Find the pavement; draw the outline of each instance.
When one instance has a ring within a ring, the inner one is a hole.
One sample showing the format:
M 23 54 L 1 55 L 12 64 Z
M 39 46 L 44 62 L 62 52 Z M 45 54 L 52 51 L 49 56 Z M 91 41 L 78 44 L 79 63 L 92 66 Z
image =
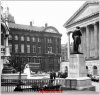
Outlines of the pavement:
M 99 83 L 97 82 L 92 82 L 92 86 L 93 84 L 96 88 L 96 90 L 94 91 L 90 91 L 86 90 L 82 91 L 74 90 L 60 91 L 54 91 L 56 92 L 51 91 L 47 92 L 49 91 L 39 92 L 8 92 L 10 93 L 6 92 L 2 92 L 1 95 L 100 95 L 99 92 Z
M 99 92 L 91 91 L 81 91 L 71 90 L 69 91 L 63 91 L 57 92 L 57 90 L 54 94 L 54 92 L 14 92 L 10 93 L 4 92 L 0 94 L 2 95 L 100 95 Z
M 98 92 L 100 91 L 100 86 L 99 82 L 92 82 L 92 85 L 95 86 L 95 91 Z

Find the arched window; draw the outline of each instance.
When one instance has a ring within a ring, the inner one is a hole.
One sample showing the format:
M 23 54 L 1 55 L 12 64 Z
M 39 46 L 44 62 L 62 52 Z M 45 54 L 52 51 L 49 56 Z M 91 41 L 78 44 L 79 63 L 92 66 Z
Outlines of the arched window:
M 27 45 L 27 53 L 30 53 L 30 45 Z
M 93 75 L 97 75 L 97 66 L 93 66 Z
M 35 42 L 36 42 L 36 38 L 34 37 L 32 37 L 32 41 Z
M 12 44 L 9 43 L 10 54 L 11 52 L 12 54 Z
M 9 35 L 9 40 L 12 40 L 12 35 Z
M 27 37 L 27 41 L 30 41 L 30 37 Z
M 18 40 L 18 36 L 16 34 L 15 36 L 15 40 Z
M 21 36 L 21 41 L 24 41 L 24 36 Z

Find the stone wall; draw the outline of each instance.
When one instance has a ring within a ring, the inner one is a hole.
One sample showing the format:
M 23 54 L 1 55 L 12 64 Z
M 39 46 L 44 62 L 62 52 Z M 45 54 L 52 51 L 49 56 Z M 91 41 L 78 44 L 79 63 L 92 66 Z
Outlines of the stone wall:
M 2 79 L 19 79 L 19 74 L 3 74 L 1 75 Z M 27 75 L 25 74 L 21 74 L 21 79 L 27 79 Z

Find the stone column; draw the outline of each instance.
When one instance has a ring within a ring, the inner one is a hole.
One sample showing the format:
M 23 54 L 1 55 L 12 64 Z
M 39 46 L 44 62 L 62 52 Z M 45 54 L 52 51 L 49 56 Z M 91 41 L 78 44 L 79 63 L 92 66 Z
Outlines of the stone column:
M 86 56 L 86 25 L 84 28 L 84 40 L 83 38 L 84 42 L 83 47 L 84 53 L 85 58 Z
M 87 46 L 86 50 L 87 54 L 86 52 L 87 56 L 86 54 L 87 58 L 89 58 L 90 53 L 90 49 L 89 45 L 90 47 L 89 40 L 89 26 L 86 26 L 86 46 Z
M 70 33 L 69 32 L 67 33 L 68 39 L 68 46 L 67 44 L 68 48 L 67 50 L 68 56 L 68 61 L 70 57 Z
M 99 51 L 98 49 L 99 54 L 98 52 L 99 58 L 99 64 L 100 62 L 100 31 L 99 33 L 100 29 L 100 22 L 98 28 L 99 32 L 98 30 L 99 35 L 98 33 L 99 37 L 98 35 L 99 43 L 98 42 L 99 46 Z M 100 76 L 100 64 L 99 65 L 99 71 L 98 69 L 99 72 L 98 72 Z M 100 89 L 99 92 L 100 94 Z
M 80 48 L 80 52 L 84 53 L 83 52 L 83 50 L 84 40 L 83 29 L 82 31 L 83 27 L 81 27 L 81 34 L 82 32 L 81 41 Z
M 94 41 L 95 53 L 95 59 L 97 56 L 98 51 L 97 46 L 97 34 L 98 36 L 97 31 L 97 23 L 94 23 Z
M 100 25 L 98 21 L 97 23 L 97 49 L 98 53 L 97 51 L 97 57 L 99 57 L 100 57 L 99 54 L 99 52 L 100 48 L 99 50 L 100 46 L 100 35 L 99 37 L 100 33 L 99 34 L 100 27 L 99 29 Z M 100 58 L 99 58 L 99 59 L 100 59 Z

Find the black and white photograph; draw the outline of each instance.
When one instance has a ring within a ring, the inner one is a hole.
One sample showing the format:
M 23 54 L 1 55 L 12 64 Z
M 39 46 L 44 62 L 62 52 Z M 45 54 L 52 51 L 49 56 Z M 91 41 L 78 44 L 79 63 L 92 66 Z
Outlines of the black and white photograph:
M 99 95 L 99 89 L 100 61 L 100 41 L 99 36 L 100 38 L 99 27 L 100 27 L 99 22 L 100 4 L 99 6 L 100 1 L 98 0 L 40 0 L 11 0 L 1 0 L 1 33 L 0 37 L 1 39 L 0 43 L 1 51 L 0 60 L 0 64 L 1 84 L 0 95 L 46 95 Z

